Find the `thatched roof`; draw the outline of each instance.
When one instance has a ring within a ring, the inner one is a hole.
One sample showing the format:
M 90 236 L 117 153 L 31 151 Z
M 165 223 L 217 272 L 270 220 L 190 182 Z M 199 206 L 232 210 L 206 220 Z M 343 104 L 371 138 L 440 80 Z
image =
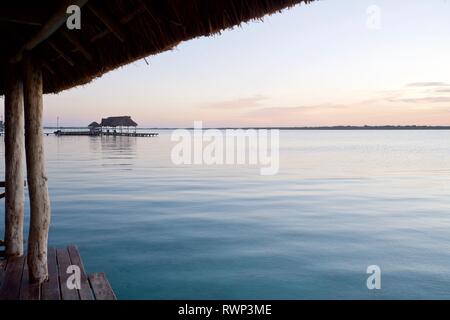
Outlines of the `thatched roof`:
M 88 125 L 88 128 L 97 128 L 102 126 L 97 122 L 95 121 L 93 122 Z
M 104 127 L 121 127 L 119 126 L 126 127 L 135 127 L 139 125 L 136 122 L 132 120 L 130 116 L 116 116 L 118 117 L 113 117 L 103 118 L 101 122 L 101 126 Z
M 22 54 L 28 50 L 43 63 L 44 93 L 54 93 L 89 82 L 107 72 L 141 58 L 168 50 L 182 42 L 200 36 L 208 36 L 252 19 L 256 19 L 302 2 L 307 3 L 313 0 L 88 0 L 48 0 L 32 1 L 16 0 L 0 2 L 0 39 L 2 46 L 0 53 L 0 74 L 4 74 L 6 64 L 10 62 L 20 62 Z M 81 30 L 68 30 L 65 25 L 67 7 L 73 4 L 81 5 Z M 0 94 L 4 94 L 4 77 L 0 77 Z

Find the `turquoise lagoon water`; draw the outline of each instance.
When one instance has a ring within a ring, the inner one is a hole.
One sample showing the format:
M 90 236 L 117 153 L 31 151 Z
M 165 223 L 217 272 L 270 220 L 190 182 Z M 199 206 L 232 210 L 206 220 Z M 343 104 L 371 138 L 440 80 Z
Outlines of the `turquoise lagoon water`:
M 170 131 L 161 131 L 159 138 L 99 137 L 45 137 L 46 154 L 52 209 L 50 242 L 54 247 L 77 243 L 89 272 L 104 271 L 120 299 L 357 299 L 450 298 L 450 131 L 281 131 L 280 174 L 273 176 L 261 176 L 257 166 L 174 166 L 170 159 L 171 148 Z M 366 288 L 366 267 L 374 264 L 380 266 L 382 273 L 382 290 L 371 291 Z M 0 151 L 3 158 L 4 147 L 1 143 Z M 2 205 L 0 215 L 5 213 Z

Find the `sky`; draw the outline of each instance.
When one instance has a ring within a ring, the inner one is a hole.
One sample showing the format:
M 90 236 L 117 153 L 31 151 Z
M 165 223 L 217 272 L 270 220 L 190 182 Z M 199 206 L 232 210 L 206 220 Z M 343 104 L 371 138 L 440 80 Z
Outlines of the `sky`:
M 311 4 L 297 6 L 259 21 L 249 23 L 212 37 L 197 39 L 183 43 L 173 50 L 147 59 L 149 66 L 142 60 L 111 72 L 85 86 L 75 88 L 56 95 L 46 95 L 44 99 L 44 125 L 49 126 L 56 125 L 56 118 L 64 126 L 83 126 L 107 116 L 130 115 L 142 127 L 192 127 L 195 120 L 202 120 L 205 127 L 360 125 L 450 125 L 450 0 L 345 0 L 322 0 Z

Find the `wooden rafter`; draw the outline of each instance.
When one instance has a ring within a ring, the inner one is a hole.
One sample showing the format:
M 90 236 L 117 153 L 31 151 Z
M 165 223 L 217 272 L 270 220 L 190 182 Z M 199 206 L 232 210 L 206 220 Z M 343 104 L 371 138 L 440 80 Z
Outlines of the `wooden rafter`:
M 47 42 L 53 50 L 59 54 L 59 57 L 63 58 L 69 65 L 74 66 L 75 64 L 71 58 L 69 57 L 52 42 L 51 41 L 47 41 Z
M 54 33 L 63 25 L 67 18 L 67 8 L 71 5 L 77 5 L 81 7 L 86 4 L 88 0 L 64 0 L 62 4 L 59 8 L 43 25 L 40 30 L 25 43 L 21 48 L 13 57 L 10 62 L 17 62 L 21 60 L 24 52 L 29 51 L 33 49 L 38 45 L 50 37 Z
M 20 11 L 15 11 L 10 9 L 2 8 L 0 12 L 0 21 L 4 22 L 8 22 L 33 26 L 42 26 L 43 22 L 41 16 L 43 15 L 28 12 Z
M 101 9 L 96 6 L 92 3 L 91 3 L 87 6 L 90 10 L 109 30 L 111 32 L 115 35 L 117 39 L 124 43 L 125 40 L 125 36 L 123 32 L 122 31 L 120 24 L 117 22 Z
M 61 30 L 61 34 L 83 55 L 87 60 L 91 62 L 93 61 L 93 57 L 92 56 L 81 42 L 81 41 L 77 39 L 77 37 L 72 34 L 72 33 L 65 30 Z
M 122 18 L 120 20 L 121 24 L 125 24 L 129 22 L 135 18 L 138 15 L 145 11 L 145 7 L 141 4 L 132 11 Z
M 120 19 L 120 24 L 124 25 L 128 23 L 133 20 L 136 16 L 142 13 L 146 12 L 146 10 L 145 6 L 141 3 L 141 4 L 128 14 Z M 93 36 L 90 40 L 91 43 L 95 42 L 100 39 L 111 33 L 110 29 L 107 29 Z

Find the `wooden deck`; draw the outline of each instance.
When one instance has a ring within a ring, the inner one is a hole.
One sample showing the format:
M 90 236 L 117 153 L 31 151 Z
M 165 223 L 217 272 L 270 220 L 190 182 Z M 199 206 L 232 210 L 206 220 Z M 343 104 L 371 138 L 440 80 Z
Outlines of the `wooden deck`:
M 118 136 L 137 137 L 156 137 L 160 134 L 158 133 L 146 133 L 128 132 L 119 132 L 113 133 L 115 132 L 104 132 L 100 135 L 105 136 Z
M 111 132 L 113 131 L 108 132 L 104 131 L 105 132 L 95 131 L 68 131 L 58 130 L 54 132 L 54 135 L 59 136 L 115 136 L 136 137 L 155 137 L 159 136 L 159 133 L 152 133 L 130 132 Z M 49 133 L 46 134 L 49 135 Z
M 72 245 L 64 249 L 49 248 L 48 256 L 49 280 L 41 285 L 29 283 L 28 270 L 25 257 L 12 258 L 5 260 L 0 259 L 0 300 L 115 300 L 116 297 L 104 273 L 96 273 L 89 275 L 86 274 L 80 255 L 76 246 Z M 69 265 L 77 265 L 81 271 L 81 288 L 70 290 L 66 284 L 68 279 L 71 275 L 66 272 Z

